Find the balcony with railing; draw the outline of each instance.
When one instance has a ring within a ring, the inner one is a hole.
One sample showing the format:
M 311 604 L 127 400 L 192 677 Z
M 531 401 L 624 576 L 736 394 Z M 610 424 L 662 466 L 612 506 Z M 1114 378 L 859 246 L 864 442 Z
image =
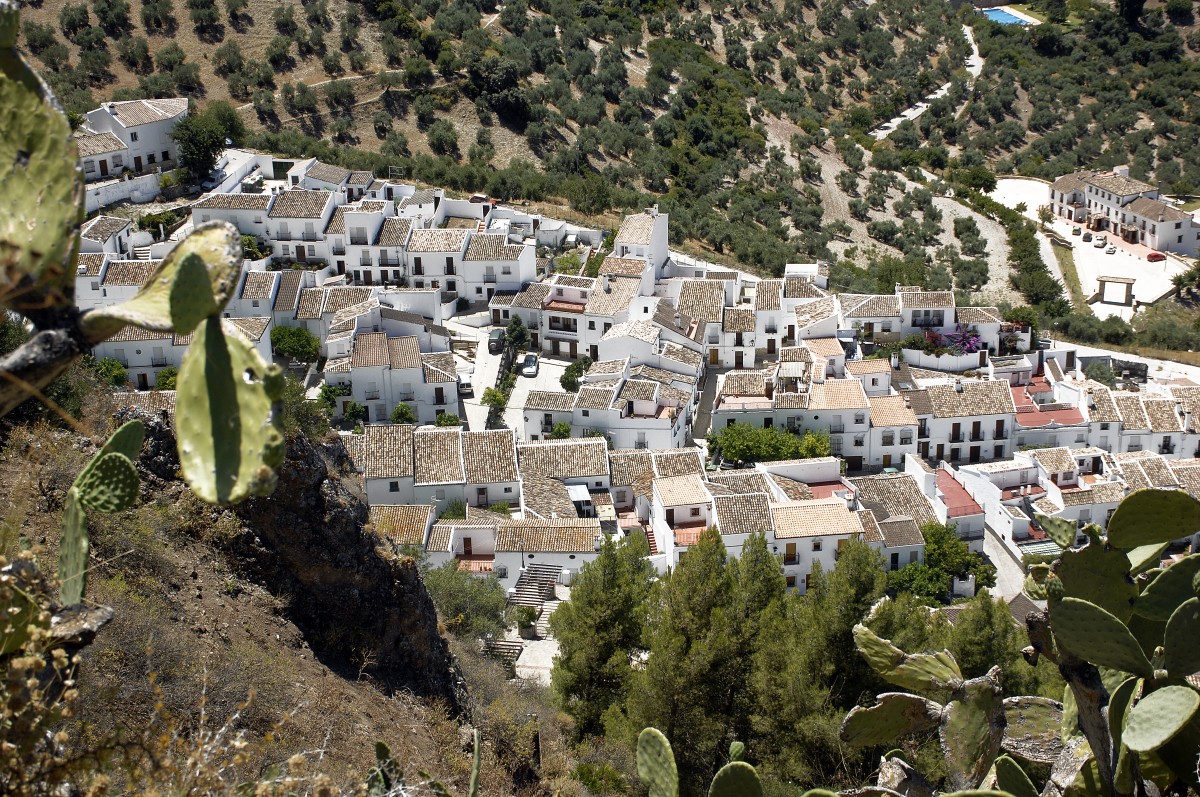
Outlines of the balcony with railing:
M 996 431 L 994 435 L 994 440 L 1006 440 L 1010 437 L 1008 429 L 1001 429 Z
M 837 434 L 842 433 L 846 430 L 844 424 L 841 423 L 829 424 L 829 432 L 832 434 Z
M 366 236 L 358 236 L 352 235 L 348 238 L 351 245 L 362 246 L 368 245 L 368 240 Z
M 493 284 L 497 282 L 497 274 L 493 271 L 486 271 L 483 276 L 483 282 L 489 284 Z
M 960 444 L 966 442 L 965 434 L 961 433 L 952 434 L 950 438 L 950 443 Z
M 549 434 L 553 429 L 553 424 L 543 422 L 541 425 L 541 432 L 544 434 Z
M 939 316 L 931 317 L 914 317 L 912 321 L 912 326 L 920 328 L 935 328 L 944 326 L 943 318 Z
M 364 400 L 378 400 L 380 397 L 380 390 L 367 390 L 364 394 Z
M 170 362 L 164 357 L 155 357 L 151 359 L 151 367 L 166 367 Z
M 1165 443 L 1159 446 L 1159 453 L 1162 455 L 1169 455 L 1174 454 L 1175 450 L 1174 444 L 1169 443 Z
M 401 393 L 398 397 L 398 401 L 405 402 L 411 402 L 415 401 L 415 393 L 410 392 L 408 393 Z
M 900 445 L 912 445 L 913 439 L 911 435 L 905 436 L 900 437 Z
M 799 564 L 799 556 L 796 554 L 785 554 L 783 557 L 783 564 L 786 566 L 793 566 Z
M 346 254 L 346 250 L 345 246 L 336 246 L 331 247 L 331 253 L 335 256 L 343 256 Z
M 982 442 L 986 439 L 984 434 L 981 430 L 980 432 L 972 432 L 969 438 L 971 442 Z

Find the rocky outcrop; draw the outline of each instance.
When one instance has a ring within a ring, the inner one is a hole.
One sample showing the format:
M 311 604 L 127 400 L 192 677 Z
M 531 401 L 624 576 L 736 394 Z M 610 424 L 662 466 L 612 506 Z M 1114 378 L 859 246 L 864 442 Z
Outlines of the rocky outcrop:
M 327 667 L 347 677 L 369 676 L 387 691 L 403 690 L 442 701 L 456 714 L 465 705 L 465 689 L 445 639 L 439 634 L 436 611 L 412 560 L 382 552 L 380 539 L 363 529 L 368 508 L 330 474 L 327 459 L 336 459 L 338 451 L 325 451 L 301 436 L 291 442 L 273 496 L 252 499 L 233 509 L 214 513 L 230 512 L 239 520 L 240 533 L 220 543 L 234 570 L 281 598 L 288 618 L 304 634 L 306 643 Z M 147 441 L 141 464 L 148 481 L 177 479 L 178 468 L 172 431 L 158 417 L 139 415 L 147 426 Z

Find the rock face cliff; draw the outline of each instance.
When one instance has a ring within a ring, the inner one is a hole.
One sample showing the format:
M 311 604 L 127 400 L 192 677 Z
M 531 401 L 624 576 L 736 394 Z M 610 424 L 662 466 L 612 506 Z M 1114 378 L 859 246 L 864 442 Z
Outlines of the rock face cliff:
M 291 441 L 275 492 L 269 497 L 252 499 L 231 510 L 214 510 L 214 521 L 239 530 L 226 536 L 222 545 L 235 572 L 283 599 L 286 617 L 301 631 L 315 656 L 331 670 L 350 678 L 368 675 L 386 691 L 406 690 L 424 698 L 441 700 L 453 714 L 463 710 L 466 690 L 446 642 L 439 633 L 435 609 L 412 560 L 392 555 L 383 541 L 363 529 L 368 509 L 330 473 L 330 463 L 345 458 L 339 444 L 317 445 L 300 436 Z M 147 478 L 170 482 L 179 480 L 174 435 L 159 418 L 140 416 L 147 423 L 147 444 L 141 463 Z

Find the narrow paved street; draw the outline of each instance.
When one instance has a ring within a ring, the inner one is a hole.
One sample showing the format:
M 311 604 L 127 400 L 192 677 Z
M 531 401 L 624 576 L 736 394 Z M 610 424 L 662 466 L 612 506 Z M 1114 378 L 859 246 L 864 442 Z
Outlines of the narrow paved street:
M 987 556 L 997 570 L 997 584 L 989 590 L 994 597 L 1012 598 L 1022 591 L 1024 580 L 1024 571 L 1011 556 L 992 530 L 986 530 L 984 549 Z

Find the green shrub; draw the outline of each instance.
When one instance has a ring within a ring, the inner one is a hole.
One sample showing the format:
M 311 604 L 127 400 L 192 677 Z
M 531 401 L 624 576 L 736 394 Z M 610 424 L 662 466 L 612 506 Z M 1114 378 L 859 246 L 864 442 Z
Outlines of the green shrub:
M 297 327 L 276 326 L 271 329 L 271 342 L 273 351 L 277 355 L 290 358 L 304 363 L 313 362 L 318 358 L 320 350 L 320 343 L 318 339 L 305 329 Z
M 155 384 L 155 389 L 160 390 L 175 390 L 178 373 L 178 368 L 171 366 L 161 370 L 157 376 Z
M 116 387 L 122 387 L 126 385 L 128 381 L 126 367 L 119 361 L 113 358 L 105 357 L 100 360 L 97 364 L 97 371 L 104 380 Z
M 394 424 L 414 424 L 416 421 L 416 416 L 411 406 L 403 401 L 397 404 L 390 417 L 390 421 Z

